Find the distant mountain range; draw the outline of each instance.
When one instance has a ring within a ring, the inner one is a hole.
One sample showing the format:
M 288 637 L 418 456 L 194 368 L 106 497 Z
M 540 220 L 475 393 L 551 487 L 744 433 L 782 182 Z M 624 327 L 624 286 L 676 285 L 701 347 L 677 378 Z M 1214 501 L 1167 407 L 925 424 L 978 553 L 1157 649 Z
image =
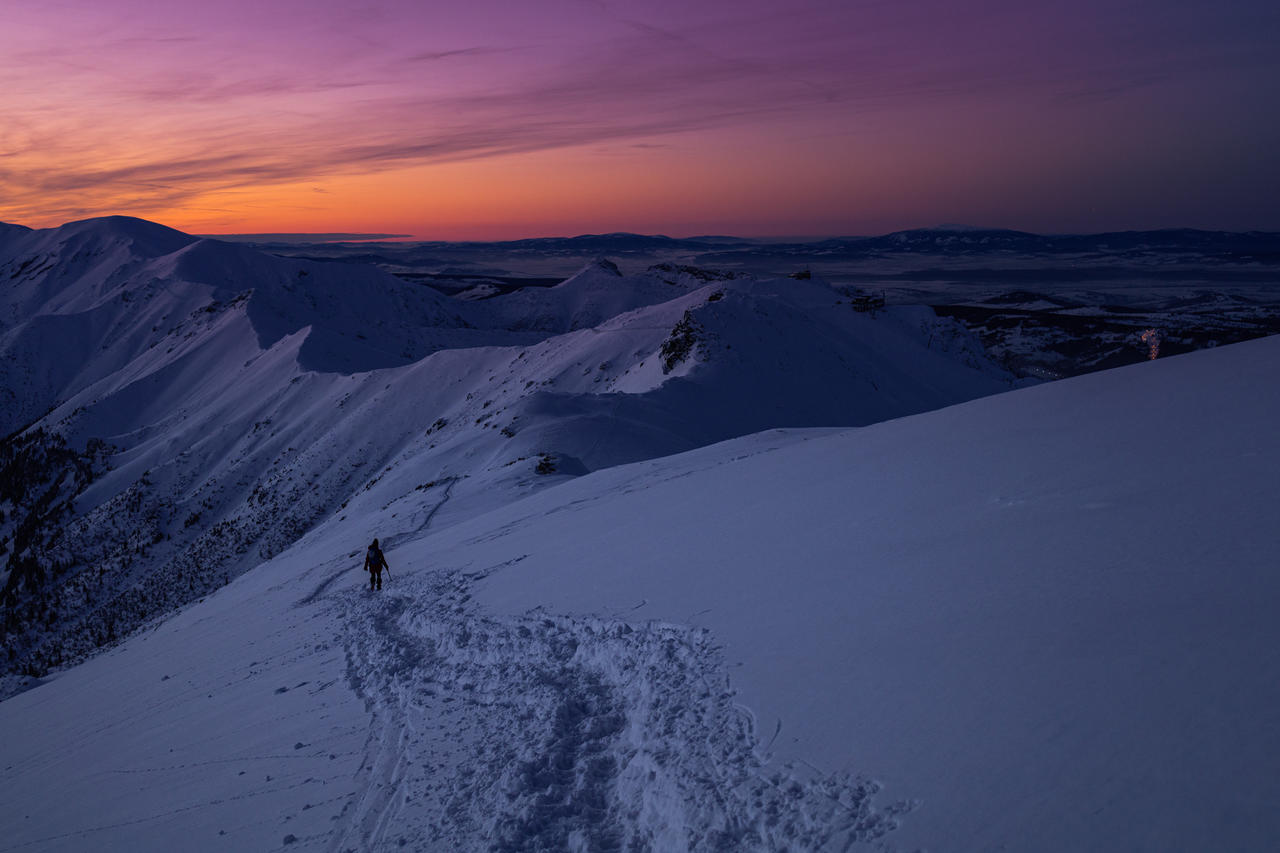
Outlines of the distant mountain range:
M 628 254 L 667 251 L 763 250 L 774 252 L 841 252 L 858 254 L 921 251 L 946 254 L 1003 252 L 1046 253 L 1161 251 L 1207 252 L 1270 256 L 1280 253 L 1280 232 L 1236 232 L 1190 229 L 1173 229 L 1049 235 L 1006 229 L 952 225 L 899 231 L 877 236 L 851 236 L 801 240 L 745 238 L 729 236 L 698 236 L 683 238 L 622 232 L 500 241 L 406 241 L 395 245 L 425 249 L 461 246 L 505 252 Z M 273 235 L 231 235 L 234 239 L 264 246 L 293 246 L 309 243 L 363 242 L 337 239 L 340 235 L 283 235 L 288 240 L 272 240 Z M 386 235 L 368 235 L 372 241 Z

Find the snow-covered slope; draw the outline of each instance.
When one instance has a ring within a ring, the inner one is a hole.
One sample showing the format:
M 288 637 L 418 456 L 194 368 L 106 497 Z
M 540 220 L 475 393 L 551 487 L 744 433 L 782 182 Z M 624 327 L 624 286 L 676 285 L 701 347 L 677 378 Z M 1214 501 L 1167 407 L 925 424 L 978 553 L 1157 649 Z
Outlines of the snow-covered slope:
M 494 326 L 558 333 L 594 327 L 629 310 L 664 302 L 713 282 L 733 280 L 734 276 L 670 264 L 655 265 L 640 275 L 624 276 L 616 264 L 606 259 L 596 259 L 570 278 L 550 289 L 530 287 L 487 301 L 482 309 Z
M 5 397 L 0 432 L 15 430 L 98 381 L 120 371 L 161 344 L 163 357 L 195 336 L 208 337 L 209 327 L 229 313 L 244 314 L 254 331 L 260 348 L 267 349 L 287 335 L 306 330 L 299 356 L 302 368 L 324 372 L 363 370 L 406 363 L 441 347 L 476 344 L 451 301 L 426 288 L 411 286 L 371 267 L 308 263 L 272 257 L 233 244 L 198 239 L 150 222 L 121 216 L 73 223 L 60 228 L 25 232 L 5 242 L 0 268 L 0 352 L 4 355 L 0 386 Z M 491 332 L 482 343 L 495 342 Z
M 597 471 L 468 520 L 437 525 L 451 486 L 430 487 L 415 529 L 394 540 L 386 589 L 370 594 L 357 565 L 366 539 L 404 525 L 403 505 L 354 504 L 263 566 L 124 645 L 0 704 L 1 750 L 0 813 L 9 849 L 71 850 L 390 849 L 837 849 L 1082 850 L 1270 850 L 1277 835 L 1280 676 L 1276 515 L 1280 462 L 1273 430 L 1280 404 L 1266 393 L 1280 362 L 1280 339 L 1268 339 L 1013 392 L 857 430 L 773 430 L 667 458 Z
M 1279 399 L 1264 393 L 1280 365 L 1279 338 L 995 397 L 914 418 L 770 447 L 765 435 L 585 479 L 403 550 L 400 563 L 486 570 L 472 594 L 498 619 L 539 610 L 689 623 L 708 629 L 734 665 L 732 679 L 775 761 L 872 774 L 887 785 L 880 797 L 919 803 L 892 839 L 905 849 L 1134 850 L 1270 850 L 1278 834 L 1280 731 L 1272 711 L 1280 697 L 1276 505 L 1280 495 Z
M 7 670 L 36 675 L 61 666 L 274 556 L 326 518 L 351 525 L 366 512 L 392 507 L 391 541 L 410 536 L 429 519 L 440 526 L 586 471 L 680 451 L 769 427 L 861 425 L 1008 389 L 1011 378 L 987 361 L 971 339 L 923 308 L 858 314 L 839 293 L 818 281 L 757 281 L 668 266 L 625 277 L 601 261 L 556 288 L 533 288 L 476 303 L 458 301 L 358 265 L 313 263 L 271 257 L 237 245 L 194 238 L 152 223 L 119 217 L 9 235 L 0 263 L 3 369 L 5 431 L 33 425 L 5 442 L 0 458 L 0 540 L 8 555 L 0 573 Z

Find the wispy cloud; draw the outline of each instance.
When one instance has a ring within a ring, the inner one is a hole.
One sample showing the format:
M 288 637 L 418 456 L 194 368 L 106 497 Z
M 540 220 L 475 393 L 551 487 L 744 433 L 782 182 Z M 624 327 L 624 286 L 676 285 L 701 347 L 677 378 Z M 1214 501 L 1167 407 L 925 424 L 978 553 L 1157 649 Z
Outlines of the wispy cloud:
M 409 63 L 428 63 L 464 57 L 477 57 L 514 52 L 517 48 L 513 47 L 500 48 L 480 46 L 434 51 L 428 51 L 412 54 L 404 57 L 399 61 Z
M 523 77 L 485 89 L 467 88 L 456 94 L 412 91 L 393 78 L 292 78 L 276 74 L 240 77 L 226 71 L 202 70 L 165 79 L 108 83 L 114 101 L 87 112 L 62 114 L 46 124 L 35 122 L 21 140 L 8 133 L 0 179 L 9 191 L 5 206 L 15 211 L 45 211 L 53 198 L 80 199 L 60 208 L 73 216 L 93 212 L 103 200 L 125 197 L 144 206 L 172 206 L 215 190 L 308 180 L 338 172 L 374 172 L 413 163 L 444 163 L 619 141 L 643 144 L 652 137 L 718 128 L 770 116 L 776 119 L 805 110 L 817 97 L 777 73 L 777 64 L 733 61 L 688 50 L 689 45 L 658 30 L 640 30 L 635 36 L 601 45 L 570 62 L 534 67 Z M 409 63 L 491 55 L 492 49 L 469 48 L 405 56 Z M 145 107 L 146 122 L 107 122 L 103 113 L 116 108 L 126 114 Z M 151 110 L 179 104 L 183 109 L 159 119 Z M 620 59 L 620 55 L 641 56 L 644 62 Z M 102 121 L 107 135 L 93 130 Z
M 1101 0 L 1084 0 L 1091 12 L 1067 15 L 1048 3 L 1000 1 L 960 6 L 940 0 L 894 3 L 803 0 L 783 11 L 770 1 L 712 2 L 658 15 L 641 3 L 618 4 L 591 0 L 551 5 L 563 37 L 490 26 L 528 8 L 478 2 L 458 13 L 471 23 L 443 36 L 417 4 L 370 0 L 369 9 L 290 17 L 293 27 L 232 22 L 225 31 L 195 24 L 161 26 L 145 13 L 117 19 L 105 13 L 71 27 L 27 12 L 0 39 L 0 219 L 48 221 L 120 209 L 147 210 L 221 204 L 269 185 L 317 184 L 332 175 L 371 174 L 415 164 L 448 163 L 590 146 L 658 155 L 681 134 L 719 134 L 726 148 L 804 135 L 803 127 L 820 126 L 853 139 L 872 132 L 867 120 L 1020 99 L 1032 124 L 1039 109 L 1078 110 L 1083 123 L 1094 106 L 1180 85 L 1211 69 L 1276 67 L 1265 40 L 1252 41 L 1224 28 L 1198 40 L 1186 32 L 1187 9 L 1148 20 L 1142 8 L 1122 16 Z M 1103 20 L 1110 28 L 1101 36 L 1089 30 Z

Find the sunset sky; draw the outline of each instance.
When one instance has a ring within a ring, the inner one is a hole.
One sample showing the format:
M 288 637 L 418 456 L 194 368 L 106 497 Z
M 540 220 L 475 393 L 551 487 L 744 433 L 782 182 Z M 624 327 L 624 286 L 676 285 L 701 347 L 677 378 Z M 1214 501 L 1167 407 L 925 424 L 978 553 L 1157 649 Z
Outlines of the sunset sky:
M 806 235 L 867 234 L 953 221 L 1048 232 L 1170 227 L 1280 230 L 1280 9 L 1275 0 L 982 0 L 452 0 L 218 0 L 0 0 L 0 220 L 39 227 L 115 212 L 145 217 L 192 232 L 378 232 L 432 239 L 489 239 L 615 231 L 671 234 Z

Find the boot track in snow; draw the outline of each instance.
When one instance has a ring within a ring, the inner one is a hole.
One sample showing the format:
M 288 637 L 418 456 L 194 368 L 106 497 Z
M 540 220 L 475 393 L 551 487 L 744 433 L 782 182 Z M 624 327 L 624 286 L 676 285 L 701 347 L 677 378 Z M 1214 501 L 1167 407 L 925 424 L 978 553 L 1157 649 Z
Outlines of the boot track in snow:
M 407 575 L 404 593 L 348 590 L 326 598 L 343 611 L 348 680 L 371 714 L 371 725 L 354 797 L 344 807 L 328 849 L 334 853 L 383 849 L 527 851 L 720 850 L 842 849 L 884 837 L 906 805 L 874 809 L 875 782 L 847 775 L 821 776 L 793 767 L 770 767 L 762 756 L 750 713 L 735 703 L 721 658 L 708 631 L 688 626 L 534 614 L 503 618 L 483 614 L 468 595 L 469 578 L 459 572 Z

